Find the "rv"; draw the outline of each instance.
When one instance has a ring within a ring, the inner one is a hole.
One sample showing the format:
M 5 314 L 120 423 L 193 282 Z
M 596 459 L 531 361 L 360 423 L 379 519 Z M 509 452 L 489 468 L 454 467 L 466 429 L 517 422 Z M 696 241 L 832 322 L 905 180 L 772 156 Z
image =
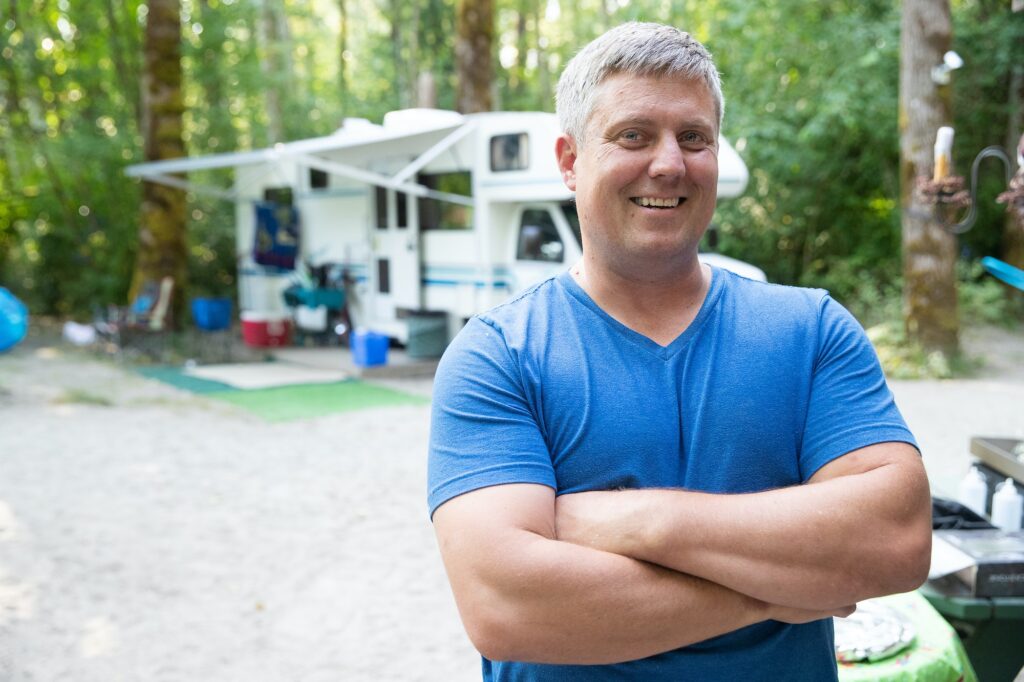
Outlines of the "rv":
M 560 130 L 554 114 L 538 112 L 492 112 L 467 115 L 433 109 L 411 109 L 389 112 L 379 126 L 363 119 L 350 119 L 333 135 L 278 145 L 268 149 L 139 164 L 127 168 L 127 175 L 223 197 L 236 203 L 240 309 L 270 316 L 288 314 L 283 291 L 296 280 L 293 269 L 304 262 L 337 264 L 347 274 L 349 311 L 354 324 L 407 342 L 410 319 L 428 313 L 445 316 L 452 334 L 470 317 L 566 268 L 581 256 L 580 229 L 572 194 L 564 185 L 555 160 L 554 147 Z M 735 197 L 744 190 L 748 177 L 746 166 L 724 137 L 720 140 L 718 196 Z M 181 178 L 184 172 L 227 167 L 234 168 L 234 188 L 229 191 L 197 185 Z M 713 254 L 700 254 L 703 259 L 753 278 L 764 279 L 764 273 L 752 265 Z M 282 247 L 276 254 L 260 250 L 267 245 Z

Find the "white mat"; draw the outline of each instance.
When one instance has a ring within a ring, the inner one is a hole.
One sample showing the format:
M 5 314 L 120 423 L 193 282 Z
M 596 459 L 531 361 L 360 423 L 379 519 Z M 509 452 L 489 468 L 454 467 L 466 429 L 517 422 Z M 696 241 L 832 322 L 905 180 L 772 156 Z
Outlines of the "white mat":
M 251 363 L 211 365 L 185 369 L 185 374 L 199 378 L 223 383 L 239 389 L 257 389 L 299 384 L 320 383 L 331 383 L 349 379 L 349 374 L 339 370 L 335 371 L 281 362 L 266 362 L 264 363 Z

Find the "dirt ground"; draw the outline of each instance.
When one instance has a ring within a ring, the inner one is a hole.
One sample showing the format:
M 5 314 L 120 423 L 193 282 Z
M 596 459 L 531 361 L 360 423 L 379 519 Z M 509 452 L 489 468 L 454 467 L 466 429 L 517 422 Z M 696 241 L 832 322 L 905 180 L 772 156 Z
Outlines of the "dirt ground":
M 436 549 L 425 502 L 425 455 L 429 405 L 354 411 L 311 420 L 269 424 L 228 405 L 146 380 L 113 364 L 43 347 L 19 349 L 0 357 L 0 679 L 9 682 L 222 681 L 479 680 L 479 660 L 462 631 Z
M 425 455 L 429 406 L 408 406 L 362 410 L 302 421 L 268 423 L 228 405 L 145 379 L 112 362 L 35 341 L 0 356 L 0 680 L 15 682 L 218 681 L 479 680 L 479 660 L 463 634 L 437 552 L 425 505 Z M 934 491 L 951 495 L 969 462 L 968 443 L 972 434 L 1024 438 L 1024 333 L 987 330 L 964 336 L 969 352 L 988 361 L 975 379 L 892 383 L 897 401 L 920 440 Z M 423 381 L 408 386 L 422 393 Z

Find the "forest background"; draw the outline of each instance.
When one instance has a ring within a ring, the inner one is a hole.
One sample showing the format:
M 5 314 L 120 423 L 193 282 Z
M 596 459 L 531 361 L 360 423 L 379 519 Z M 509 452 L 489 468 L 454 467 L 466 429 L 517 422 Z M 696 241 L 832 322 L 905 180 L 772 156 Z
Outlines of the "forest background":
M 867 325 L 900 317 L 899 84 L 900 5 L 889 0 L 579 0 L 487 0 L 494 16 L 492 100 L 495 109 L 553 111 L 553 87 L 562 68 L 579 47 L 611 26 L 630 19 L 670 23 L 694 33 L 712 51 L 723 77 L 727 104 L 723 134 L 732 141 L 752 172 L 743 197 L 721 202 L 716 217 L 719 251 L 761 266 L 772 281 L 828 288 Z M 126 303 L 138 242 L 142 184 L 123 175 L 124 166 L 144 160 L 140 100 L 147 4 L 139 0 L 7 0 L 0 12 L 0 281 L 36 313 L 85 319 L 99 306 Z M 332 133 L 346 116 L 379 121 L 387 111 L 416 105 L 422 74 L 431 74 L 439 108 L 456 108 L 456 0 L 181 0 L 185 118 L 184 141 L 189 156 L 243 150 Z M 1024 12 L 1011 13 L 1009 0 L 952 0 L 953 46 L 965 62 L 952 81 L 955 169 L 966 176 L 976 153 L 990 144 L 1011 148 L 1020 132 L 1020 83 L 1012 75 L 1024 62 Z M 959 239 L 962 312 L 996 322 L 1011 319 L 1005 291 L 976 264 L 981 255 L 1004 255 L 1006 210 L 993 199 L 1006 185 L 1001 171 L 983 164 L 976 225 Z M 218 199 L 188 195 L 189 295 L 235 296 L 234 206 Z M 228 176 L 210 172 L 199 180 L 228 185 Z

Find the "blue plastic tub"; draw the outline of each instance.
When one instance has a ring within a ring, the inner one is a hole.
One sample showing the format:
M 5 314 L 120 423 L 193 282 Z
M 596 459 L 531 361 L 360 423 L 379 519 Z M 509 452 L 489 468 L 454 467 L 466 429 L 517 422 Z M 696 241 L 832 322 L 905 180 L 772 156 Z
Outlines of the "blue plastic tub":
M 230 299 L 224 298 L 194 298 L 191 303 L 192 316 L 197 327 L 202 330 L 211 331 L 226 329 L 230 327 L 232 311 L 232 303 Z
M 382 365 L 386 364 L 389 338 L 385 335 L 369 331 L 357 330 L 352 333 L 350 343 L 354 363 L 358 366 L 365 367 Z

